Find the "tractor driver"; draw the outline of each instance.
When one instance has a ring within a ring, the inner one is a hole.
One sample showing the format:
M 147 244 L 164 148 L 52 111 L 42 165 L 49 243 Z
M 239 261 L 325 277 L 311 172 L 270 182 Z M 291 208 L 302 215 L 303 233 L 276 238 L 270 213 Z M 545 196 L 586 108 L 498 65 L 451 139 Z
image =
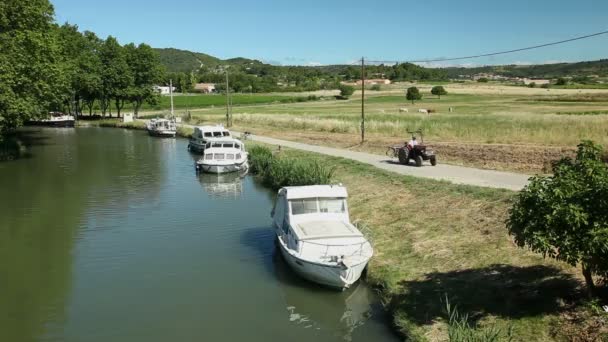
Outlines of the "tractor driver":
M 412 139 L 407 143 L 409 144 L 407 144 L 410 149 L 415 148 L 413 147 L 417 145 L 416 137 L 414 136 L 412 136 Z

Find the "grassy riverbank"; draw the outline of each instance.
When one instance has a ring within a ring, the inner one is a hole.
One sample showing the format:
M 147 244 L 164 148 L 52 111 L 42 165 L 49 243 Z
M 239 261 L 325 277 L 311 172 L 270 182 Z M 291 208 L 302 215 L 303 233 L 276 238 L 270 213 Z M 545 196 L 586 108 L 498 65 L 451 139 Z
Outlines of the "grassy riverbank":
M 450 183 L 400 176 L 353 161 L 294 150 L 285 149 L 277 154 L 282 158 L 317 163 L 334 170 L 333 179 L 344 184 L 348 189 L 352 220 L 361 220 L 370 227 L 376 253 L 369 267 L 368 280 L 378 288 L 386 304 L 394 316 L 395 327 L 402 334 L 416 340 L 445 340 L 447 336 L 447 316 L 444 300 L 447 294 L 452 305 L 457 305 L 459 312 L 469 314 L 472 326 L 479 328 L 490 326 L 507 331 L 511 326 L 515 340 L 530 341 L 561 340 L 575 338 L 582 340 L 598 338 L 606 332 L 605 323 L 597 325 L 601 318 L 594 316 L 585 301 L 577 270 L 563 264 L 543 259 L 540 255 L 517 248 L 507 234 L 504 221 L 515 193 L 509 191 L 456 185 Z

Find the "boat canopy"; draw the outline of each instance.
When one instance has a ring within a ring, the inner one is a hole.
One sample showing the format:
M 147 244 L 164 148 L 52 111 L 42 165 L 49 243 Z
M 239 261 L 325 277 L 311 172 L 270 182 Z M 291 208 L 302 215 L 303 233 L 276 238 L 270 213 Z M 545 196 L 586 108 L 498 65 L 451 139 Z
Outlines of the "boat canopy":
M 194 127 L 193 137 L 198 139 L 209 138 L 217 138 L 230 137 L 230 131 L 220 125 L 214 126 L 208 125 L 206 126 L 198 126 Z
M 345 187 L 338 185 L 312 185 L 309 186 L 285 187 L 281 189 L 285 194 L 288 200 L 294 199 L 313 198 L 347 198 L 347 192 Z
M 292 227 L 295 233 L 300 240 L 304 240 L 324 238 L 360 237 L 364 236 L 352 224 L 341 221 L 324 221 L 310 221 L 294 224 Z

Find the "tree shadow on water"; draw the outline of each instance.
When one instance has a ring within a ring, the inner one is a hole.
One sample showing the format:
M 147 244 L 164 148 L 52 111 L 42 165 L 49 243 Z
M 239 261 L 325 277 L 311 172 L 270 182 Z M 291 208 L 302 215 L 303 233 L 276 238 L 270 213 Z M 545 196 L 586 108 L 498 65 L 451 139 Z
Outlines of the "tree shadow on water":
M 20 159 L 31 158 L 32 154 L 30 148 L 33 146 L 43 145 L 47 144 L 48 137 L 42 136 L 35 130 L 25 130 L 21 131 L 11 132 L 0 136 L 0 162 L 10 161 Z
M 583 298 L 583 289 L 580 282 L 570 274 L 563 273 L 559 268 L 540 265 L 522 267 L 500 264 L 496 264 L 484 268 L 427 274 L 425 279 L 416 281 L 404 281 L 400 283 L 404 292 L 396 297 L 391 304 L 398 310 L 406 314 L 408 319 L 418 324 L 428 324 L 440 317 L 446 317 L 445 302 L 446 294 L 452 305 L 457 305 L 459 312 L 468 314 L 473 324 L 488 314 L 509 318 L 517 318 L 535 316 L 563 311 L 577 304 L 578 299 Z

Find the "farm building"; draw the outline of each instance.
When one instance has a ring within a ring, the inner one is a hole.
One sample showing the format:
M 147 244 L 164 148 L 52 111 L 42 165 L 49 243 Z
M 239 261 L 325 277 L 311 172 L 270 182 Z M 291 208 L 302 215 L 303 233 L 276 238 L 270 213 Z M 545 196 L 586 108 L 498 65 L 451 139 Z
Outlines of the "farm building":
M 203 93 L 210 93 L 215 92 L 215 84 L 211 83 L 198 83 L 194 86 L 194 90 Z

